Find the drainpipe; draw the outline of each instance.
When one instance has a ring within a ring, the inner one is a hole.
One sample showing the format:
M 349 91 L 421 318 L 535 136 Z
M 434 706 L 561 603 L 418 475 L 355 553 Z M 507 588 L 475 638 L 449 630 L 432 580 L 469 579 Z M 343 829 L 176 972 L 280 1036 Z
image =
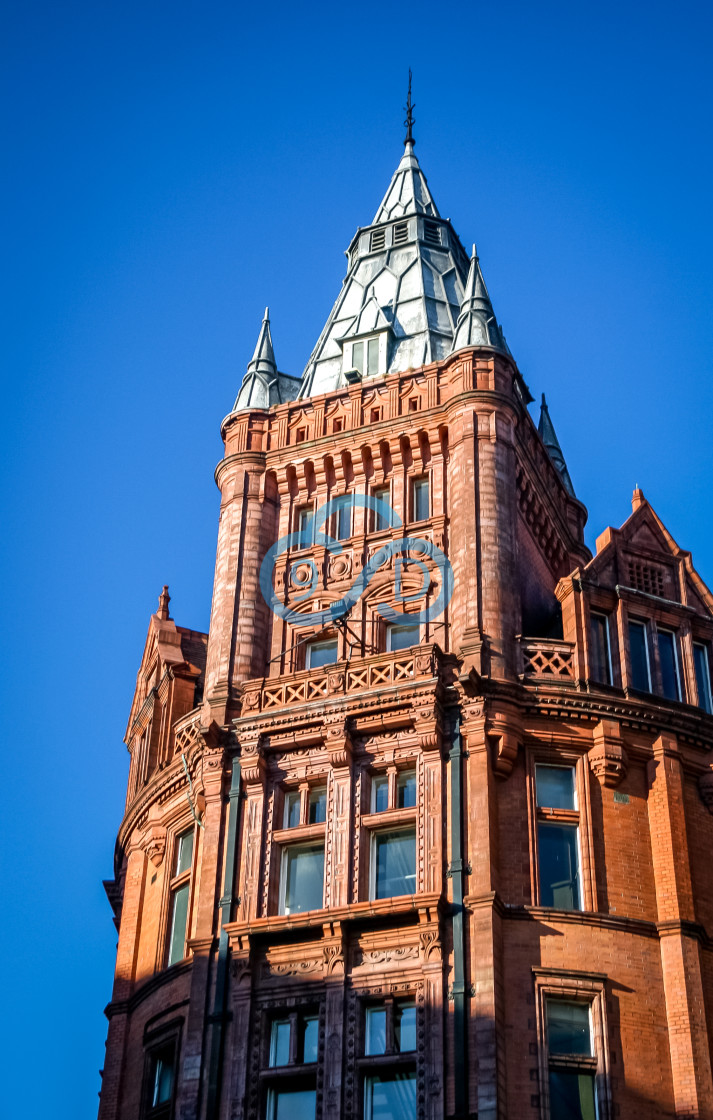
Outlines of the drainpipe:
M 234 886 L 239 822 L 241 765 L 235 756 L 232 761 L 232 773 L 229 797 L 227 844 L 223 895 L 220 900 L 221 916 L 213 1014 L 207 1018 L 212 1027 L 206 1111 L 206 1120 L 217 1120 L 222 1080 L 225 1032 L 227 1013 L 229 946 L 225 926 L 231 920 L 233 907 L 237 900 L 234 894 Z
M 451 847 L 452 857 L 448 874 L 452 882 L 453 983 L 449 994 L 454 1006 L 454 1116 L 459 1120 L 468 1116 L 468 1068 L 466 1038 L 466 988 L 465 981 L 464 876 L 462 817 L 463 754 L 460 727 L 460 710 L 455 711 L 451 725 L 450 774 L 451 814 Z

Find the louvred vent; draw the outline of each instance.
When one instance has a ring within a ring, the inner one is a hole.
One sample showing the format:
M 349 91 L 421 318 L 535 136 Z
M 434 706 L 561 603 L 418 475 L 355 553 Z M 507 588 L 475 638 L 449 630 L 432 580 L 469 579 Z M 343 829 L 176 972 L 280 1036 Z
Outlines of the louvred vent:
M 370 247 L 370 251 L 376 251 L 383 250 L 385 246 L 386 233 L 385 229 L 378 229 L 371 232 Z
M 440 246 L 442 242 L 441 237 L 441 229 L 439 225 L 433 222 L 425 221 L 424 224 L 424 240 L 428 245 Z
M 396 245 L 402 244 L 408 241 L 408 222 L 397 223 L 393 228 L 393 244 Z

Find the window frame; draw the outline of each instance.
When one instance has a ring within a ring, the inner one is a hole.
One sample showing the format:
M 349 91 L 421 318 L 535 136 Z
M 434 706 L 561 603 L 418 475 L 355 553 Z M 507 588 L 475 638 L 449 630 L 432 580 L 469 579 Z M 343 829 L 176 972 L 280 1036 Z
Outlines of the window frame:
M 418 1114 L 418 1089 L 421 1073 L 418 1049 L 419 1027 L 423 1010 L 416 992 L 405 991 L 390 994 L 381 999 L 375 999 L 366 993 L 360 998 L 361 1012 L 359 1019 L 359 1044 L 357 1064 L 361 1097 L 359 1115 L 370 1118 L 368 1087 L 369 1079 L 396 1077 L 400 1074 L 412 1077 L 416 1085 L 414 1119 Z M 413 1049 L 401 1050 L 397 1045 L 396 1017 L 397 1007 L 411 1006 L 414 1010 L 414 1024 L 415 1044 Z M 384 1051 L 376 1053 L 367 1053 L 367 1023 L 369 1010 L 384 1010 L 385 1019 L 384 1028 Z
M 295 532 L 298 537 L 298 542 L 295 547 L 297 551 L 304 551 L 310 548 L 314 545 L 315 524 L 315 502 L 308 502 L 296 507 L 295 512 Z M 303 528 L 303 517 L 309 513 L 310 515 L 308 533 Z M 304 535 L 308 536 L 306 543 L 302 540 Z
M 577 827 L 577 843 L 579 906 L 577 910 L 566 910 L 567 914 L 597 910 L 597 893 L 592 832 L 592 819 L 590 799 L 589 772 L 586 756 L 564 749 L 555 754 L 552 750 L 541 748 L 528 751 L 527 780 L 529 786 L 530 828 L 530 856 L 532 905 L 547 911 L 560 908 L 547 907 L 541 902 L 542 894 L 540 874 L 539 824 L 568 824 Z M 564 810 L 538 805 L 536 782 L 536 766 L 545 766 L 573 770 L 575 810 Z
M 326 848 L 325 837 L 310 839 L 295 838 L 294 842 L 280 844 L 278 907 L 278 916 L 290 917 L 296 914 L 303 914 L 325 909 L 326 878 L 325 874 Z M 286 910 L 287 877 L 288 861 L 299 850 L 321 850 L 323 861 L 322 884 L 322 905 L 308 910 Z M 320 825 L 311 827 L 325 827 Z
M 553 1067 L 568 1068 L 577 1073 L 577 1066 L 594 1074 L 596 1109 L 597 1120 L 611 1120 L 612 1110 L 610 1075 L 611 1060 L 609 1051 L 606 1000 L 606 986 L 608 978 L 605 974 L 589 973 L 569 970 L 564 974 L 556 969 L 534 966 L 532 970 L 535 985 L 536 1021 L 540 1092 L 541 1120 L 551 1120 L 549 1071 Z M 554 1057 L 553 1062 L 549 1053 L 547 1006 L 549 1001 L 584 1004 L 589 1007 L 592 1051 L 592 1058 L 563 1055 Z
M 612 655 L 611 630 L 611 622 L 609 614 L 603 610 L 589 609 L 589 661 L 590 679 L 594 683 L 614 686 L 614 671 Z M 603 620 L 606 643 L 606 663 L 609 679 L 605 681 L 598 680 L 594 675 L 593 657 L 592 624 L 593 619 Z
M 390 652 L 394 653 L 403 652 L 421 644 L 421 626 L 420 622 L 409 623 L 399 622 L 397 623 L 387 623 L 386 628 L 386 652 Z M 418 630 L 417 640 L 407 646 L 397 647 L 397 649 L 392 649 L 392 633 L 396 630 L 408 628 Z
M 628 616 L 627 621 L 627 654 L 629 687 L 635 691 L 654 695 L 651 651 L 650 646 L 650 631 L 651 625 L 649 620 Z M 631 654 L 631 626 L 642 628 L 644 636 L 644 648 L 646 656 L 646 665 L 649 685 L 648 689 L 641 689 L 634 683 L 633 662 Z
M 323 639 L 314 638 L 304 643 L 305 652 L 304 657 L 305 670 L 309 671 L 313 669 L 326 669 L 338 663 L 339 659 L 339 637 L 336 636 Z M 311 665 L 313 649 L 327 646 L 335 646 L 335 656 L 334 661 L 327 661 L 320 665 Z
M 193 836 L 189 866 L 181 872 L 174 873 L 168 880 L 168 889 L 166 944 L 164 959 L 164 968 L 172 967 L 187 959 L 187 943 L 190 938 L 192 917 L 193 885 L 193 868 L 196 855 L 197 831 L 195 823 L 174 833 L 171 854 L 171 866 L 177 867 L 181 851 L 181 841 L 189 835 Z M 187 886 L 187 900 L 185 928 L 183 940 L 184 954 L 175 960 L 171 960 L 175 920 L 176 899 L 179 891 Z
M 392 486 L 390 482 L 385 482 L 370 488 L 370 497 L 376 500 L 385 502 L 394 513 L 394 509 L 392 499 Z M 378 511 L 372 507 L 369 512 L 370 533 L 381 533 L 389 531 L 392 527 L 388 522 L 382 525 L 378 522 L 382 515 Z
M 432 495 L 431 478 L 430 473 L 425 473 L 412 477 L 410 481 L 410 521 L 416 523 L 421 523 L 430 519 L 432 515 L 432 510 L 431 499 Z M 417 491 L 425 484 L 427 495 L 427 512 L 425 517 L 417 517 Z
M 416 896 L 418 892 L 418 877 L 417 826 L 415 819 L 413 824 L 408 823 L 389 825 L 371 830 L 370 841 L 369 880 L 369 901 L 383 901 L 390 898 L 411 898 Z M 405 834 L 413 834 L 414 842 L 414 868 L 413 872 L 414 888 L 413 892 L 406 892 L 381 896 L 377 896 L 376 890 L 377 884 L 377 845 L 387 837 Z
M 182 1020 L 174 1020 L 144 1036 L 144 1063 L 139 1114 L 141 1120 L 173 1120 L 175 1113 L 181 1044 Z M 171 1047 L 173 1058 L 173 1070 L 170 1100 L 155 1105 L 151 1103 L 152 1087 L 155 1083 L 155 1075 L 154 1062 L 159 1053 Z
M 678 645 L 678 633 L 675 629 L 656 624 L 656 648 L 658 663 L 658 674 L 661 685 L 661 698 L 670 702 L 683 702 L 683 683 Z M 673 658 L 676 689 L 676 696 L 667 696 L 664 690 L 663 670 L 660 638 L 662 634 L 670 637 L 673 651 Z
M 693 638 L 692 644 L 693 650 L 693 666 L 697 698 L 697 706 L 708 714 L 713 714 L 713 691 L 710 668 L 711 663 L 708 644 L 702 640 Z M 704 663 L 703 670 L 703 683 L 705 687 L 705 698 L 707 703 L 702 702 L 700 681 L 697 667 L 696 654 L 697 649 L 702 651 Z

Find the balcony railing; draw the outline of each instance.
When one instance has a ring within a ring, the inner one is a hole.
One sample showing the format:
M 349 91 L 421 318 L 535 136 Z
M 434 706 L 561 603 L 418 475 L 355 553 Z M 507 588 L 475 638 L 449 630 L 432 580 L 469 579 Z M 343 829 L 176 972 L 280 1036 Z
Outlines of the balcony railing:
M 535 678 L 557 683 L 574 684 L 574 644 L 569 642 L 520 637 L 522 676 L 527 680 Z

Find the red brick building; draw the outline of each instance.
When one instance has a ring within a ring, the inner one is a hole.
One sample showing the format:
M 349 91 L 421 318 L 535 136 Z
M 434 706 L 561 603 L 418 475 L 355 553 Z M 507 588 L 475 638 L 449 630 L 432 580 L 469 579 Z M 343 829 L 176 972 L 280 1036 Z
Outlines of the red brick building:
M 347 279 L 301 379 L 278 373 L 267 316 L 234 409 L 221 424 L 226 452 L 215 473 L 222 497 L 209 635 L 175 625 L 166 587 L 150 623 L 126 738 L 131 761 L 126 806 L 108 891 L 120 931 L 99 1120 L 338 1120 L 474 1117 L 490 1120 L 713 1118 L 713 799 L 711 679 L 713 596 L 638 489 L 626 524 L 603 531 L 593 558 L 584 542 L 585 506 L 576 498 L 544 399 L 538 429 L 527 410 L 531 397 L 495 318 L 475 250 L 469 260 L 450 222 L 441 219 L 415 156 L 410 128 L 403 157 L 373 222 L 349 246 Z

